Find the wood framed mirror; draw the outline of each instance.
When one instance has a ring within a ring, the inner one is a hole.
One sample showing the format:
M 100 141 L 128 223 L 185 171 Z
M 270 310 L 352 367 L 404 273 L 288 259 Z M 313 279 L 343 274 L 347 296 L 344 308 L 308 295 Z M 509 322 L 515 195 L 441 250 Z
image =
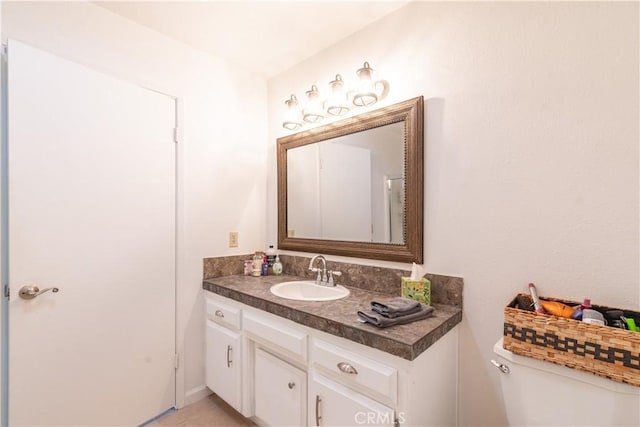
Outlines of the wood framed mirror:
M 277 145 L 278 193 L 278 249 L 393 261 L 423 263 L 423 234 L 424 138 L 423 134 L 424 102 L 421 96 L 409 100 L 278 139 Z

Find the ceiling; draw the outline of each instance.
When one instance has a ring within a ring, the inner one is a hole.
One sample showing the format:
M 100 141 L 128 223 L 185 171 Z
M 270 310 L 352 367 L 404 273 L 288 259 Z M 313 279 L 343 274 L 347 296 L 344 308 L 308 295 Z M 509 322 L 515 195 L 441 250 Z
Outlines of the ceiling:
M 278 74 L 399 8 L 412 0 L 354 1 L 283 1 L 238 0 L 234 1 L 103 1 L 96 4 L 117 14 L 203 51 L 243 66 L 267 78 Z

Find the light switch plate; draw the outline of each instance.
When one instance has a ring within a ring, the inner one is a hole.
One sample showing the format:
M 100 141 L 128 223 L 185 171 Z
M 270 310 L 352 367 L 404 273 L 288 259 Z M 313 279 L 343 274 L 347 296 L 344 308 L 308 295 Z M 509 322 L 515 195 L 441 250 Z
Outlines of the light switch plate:
M 229 247 L 231 248 L 238 247 L 238 232 L 229 232 Z

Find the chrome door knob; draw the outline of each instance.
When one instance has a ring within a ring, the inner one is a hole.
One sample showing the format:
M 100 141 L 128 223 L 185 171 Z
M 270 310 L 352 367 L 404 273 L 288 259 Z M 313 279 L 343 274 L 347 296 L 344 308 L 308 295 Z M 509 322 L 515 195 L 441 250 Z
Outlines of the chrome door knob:
M 29 300 L 34 298 L 48 291 L 53 291 L 51 292 L 56 293 L 60 290 L 56 287 L 47 288 L 40 290 L 35 284 L 30 286 L 23 286 L 19 291 L 19 296 L 23 299 Z

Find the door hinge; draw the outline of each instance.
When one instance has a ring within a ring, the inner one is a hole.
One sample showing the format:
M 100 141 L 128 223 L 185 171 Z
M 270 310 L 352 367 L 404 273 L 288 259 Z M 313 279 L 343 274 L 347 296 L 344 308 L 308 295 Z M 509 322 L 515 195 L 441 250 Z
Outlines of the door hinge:
M 5 284 L 4 287 L 4 295 L 8 300 L 10 297 L 10 289 L 8 284 Z
M 179 365 L 179 355 L 177 352 L 174 356 L 174 368 L 177 369 L 178 369 Z
M 173 130 L 173 134 L 174 142 L 177 143 L 179 142 L 178 135 L 178 127 L 174 127 Z

